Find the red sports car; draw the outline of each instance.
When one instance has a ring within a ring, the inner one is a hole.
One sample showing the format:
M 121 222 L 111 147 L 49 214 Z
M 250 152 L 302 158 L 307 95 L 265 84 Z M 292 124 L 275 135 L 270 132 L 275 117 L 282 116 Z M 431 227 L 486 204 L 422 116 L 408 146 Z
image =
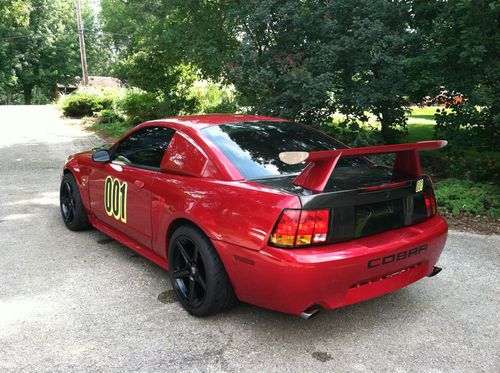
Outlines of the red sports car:
M 418 151 L 442 148 L 447 142 L 437 141 L 359 148 L 350 148 L 311 127 L 281 119 L 260 116 L 220 114 L 171 118 L 146 122 L 136 127 L 111 146 L 69 156 L 64 167 L 60 193 L 61 214 L 66 225 L 70 230 L 81 230 L 93 226 L 169 271 L 173 287 L 182 305 L 191 315 L 202 316 L 217 313 L 229 307 L 239 300 L 278 311 L 310 317 L 322 308 L 332 309 L 389 293 L 440 271 L 436 264 L 447 239 L 447 223 L 437 213 L 431 180 L 421 173 Z M 386 153 L 394 159 L 392 167 L 375 163 L 369 157 Z

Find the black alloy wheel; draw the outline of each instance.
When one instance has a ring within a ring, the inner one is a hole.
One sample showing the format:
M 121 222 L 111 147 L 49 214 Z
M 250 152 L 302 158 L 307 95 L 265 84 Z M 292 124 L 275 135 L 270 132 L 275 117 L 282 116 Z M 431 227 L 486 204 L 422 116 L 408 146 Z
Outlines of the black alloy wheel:
M 74 231 L 78 231 L 90 228 L 90 224 L 88 220 L 86 212 L 82 202 L 77 183 L 74 177 L 71 173 L 66 173 L 62 179 L 60 189 L 60 209 L 63 220 L 67 228 Z
M 203 260 L 199 254 L 199 248 L 188 236 L 181 236 L 176 239 L 174 247 L 172 273 L 175 283 L 176 290 L 190 307 L 197 307 L 202 304 L 206 294 L 207 289 L 206 280 L 206 272 Z
M 60 194 L 60 200 L 61 212 L 63 219 L 66 224 L 72 224 L 75 214 L 75 201 L 73 193 L 73 189 L 71 183 L 67 179 L 62 181 L 61 185 Z
M 168 258 L 169 274 L 173 288 L 182 306 L 192 315 L 201 317 L 219 313 L 232 307 L 237 300 L 223 264 L 209 238 L 199 229 L 195 225 L 186 224 L 177 228 L 169 238 Z

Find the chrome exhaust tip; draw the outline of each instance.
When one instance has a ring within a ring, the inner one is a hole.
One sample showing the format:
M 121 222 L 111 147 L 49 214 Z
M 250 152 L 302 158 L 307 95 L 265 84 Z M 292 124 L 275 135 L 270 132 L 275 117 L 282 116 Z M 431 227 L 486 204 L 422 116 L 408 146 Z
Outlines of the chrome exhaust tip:
M 442 271 L 442 268 L 435 266 L 434 265 L 432 272 L 426 277 L 433 277 L 438 274 L 438 273 Z
M 308 320 L 306 319 L 310 319 L 317 315 L 320 311 L 321 309 L 319 306 L 315 305 L 308 308 L 298 315 L 302 318 Z

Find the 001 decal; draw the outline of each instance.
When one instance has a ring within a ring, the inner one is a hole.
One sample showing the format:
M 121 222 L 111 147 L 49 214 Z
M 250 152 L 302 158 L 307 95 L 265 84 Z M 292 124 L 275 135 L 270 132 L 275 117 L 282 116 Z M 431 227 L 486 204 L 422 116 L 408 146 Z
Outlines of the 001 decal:
M 116 219 L 126 223 L 126 211 L 127 189 L 127 183 L 125 182 L 121 183 L 118 179 L 114 179 L 110 176 L 107 176 L 105 182 L 104 205 L 106 213 L 110 216 L 112 216 Z

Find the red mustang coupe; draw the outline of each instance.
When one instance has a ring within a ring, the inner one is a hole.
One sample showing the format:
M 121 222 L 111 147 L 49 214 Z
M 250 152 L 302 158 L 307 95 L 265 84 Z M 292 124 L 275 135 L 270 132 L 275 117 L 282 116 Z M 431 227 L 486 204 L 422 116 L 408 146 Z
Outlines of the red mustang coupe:
M 442 148 L 447 142 L 437 141 L 359 148 L 349 148 L 330 137 L 307 126 L 282 119 L 258 116 L 222 114 L 171 118 L 146 122 L 136 127 L 108 148 L 84 152 L 69 156 L 64 167 L 60 193 L 60 203 L 63 220 L 70 230 L 81 230 L 93 226 L 169 271 L 173 287 L 182 305 L 191 315 L 202 316 L 217 313 L 229 307 L 239 300 L 278 311 L 310 317 L 322 308 L 332 309 L 389 293 L 440 271 L 436 265 L 447 239 L 447 223 L 437 213 L 431 180 L 421 173 L 418 151 Z M 393 167 L 372 163 L 370 155 L 392 153 Z

